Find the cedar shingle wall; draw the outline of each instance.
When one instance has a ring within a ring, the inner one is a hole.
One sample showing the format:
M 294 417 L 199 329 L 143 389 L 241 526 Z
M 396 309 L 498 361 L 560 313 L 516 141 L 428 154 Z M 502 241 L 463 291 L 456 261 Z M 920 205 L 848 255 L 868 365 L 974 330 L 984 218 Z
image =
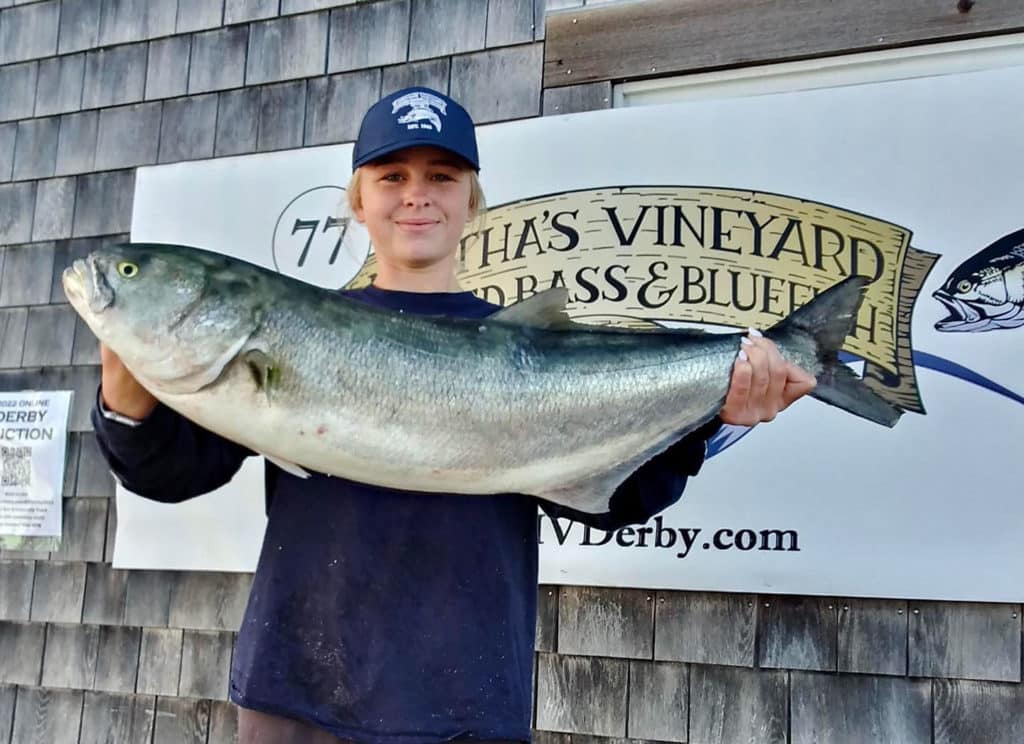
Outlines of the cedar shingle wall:
M 0 552 L 0 744 L 233 742 L 236 719 L 226 694 L 233 646 L 251 580 L 248 575 L 114 570 L 110 565 L 116 521 L 112 484 L 87 419 L 98 377 L 96 342 L 64 301 L 58 278 L 62 268 L 94 247 L 124 238 L 129 228 L 136 166 L 342 142 L 354 138 L 361 112 L 381 94 L 417 82 L 452 92 L 480 123 L 609 107 L 609 80 L 542 91 L 545 0 L 49 0 L 0 2 L 0 390 L 73 389 L 76 393 L 64 486 L 65 537 L 59 552 Z M 674 592 L 545 586 L 539 588 L 535 723 L 538 742 L 556 744 L 604 738 L 682 742 L 908 742 L 1017 744 L 1024 739 L 1024 688 L 1021 684 L 1020 606 Z M 581 0 L 546 0 L 548 10 L 581 6 Z

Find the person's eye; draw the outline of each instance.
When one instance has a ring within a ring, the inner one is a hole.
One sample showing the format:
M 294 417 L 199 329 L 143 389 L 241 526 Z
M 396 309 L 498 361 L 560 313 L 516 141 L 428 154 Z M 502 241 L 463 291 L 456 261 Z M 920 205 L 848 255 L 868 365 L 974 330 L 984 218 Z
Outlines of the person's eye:
M 401 180 L 401 174 L 394 172 L 386 173 L 380 179 L 387 182 L 397 182 Z
M 446 173 L 437 173 L 432 176 L 433 180 L 441 182 L 449 182 L 457 180 L 450 175 Z

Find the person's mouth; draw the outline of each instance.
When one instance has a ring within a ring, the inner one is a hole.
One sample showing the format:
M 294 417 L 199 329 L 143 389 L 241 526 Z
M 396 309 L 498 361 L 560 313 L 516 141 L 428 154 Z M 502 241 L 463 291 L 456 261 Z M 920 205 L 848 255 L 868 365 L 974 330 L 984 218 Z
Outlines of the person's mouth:
M 438 225 L 439 221 L 430 219 L 416 218 L 397 220 L 396 223 L 400 228 L 414 232 L 419 232 L 428 230 L 434 226 Z

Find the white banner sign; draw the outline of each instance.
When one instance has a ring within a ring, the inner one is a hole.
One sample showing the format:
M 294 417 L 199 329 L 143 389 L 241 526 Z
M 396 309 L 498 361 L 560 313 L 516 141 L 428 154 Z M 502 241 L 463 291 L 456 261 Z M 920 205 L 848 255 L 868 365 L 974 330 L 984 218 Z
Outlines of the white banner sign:
M 61 535 L 63 478 L 66 454 L 68 424 L 72 391 L 41 391 L 18 393 L 0 393 L 0 536 L 51 537 Z
M 726 428 L 713 444 L 713 454 L 680 502 L 646 525 L 609 534 L 539 517 L 542 582 L 731 591 L 1022 602 L 1024 553 L 1021 547 L 1024 414 L 1023 180 L 1024 67 L 1009 68 L 774 95 L 606 111 L 512 122 L 479 128 L 483 186 L 491 209 L 484 234 L 467 249 L 463 284 L 492 299 L 510 302 L 550 285 L 569 286 L 573 314 L 763 328 L 850 272 L 876 278 L 846 357 L 872 387 L 906 412 L 894 430 L 885 429 L 809 399 L 753 431 Z M 229 254 L 323 285 L 339 288 L 356 275 L 370 250 L 365 232 L 336 209 L 350 171 L 350 145 L 140 168 L 133 214 L 132 240 L 195 245 Z M 115 566 L 252 571 L 262 531 L 262 494 L 229 483 L 218 495 L 173 508 L 120 493 Z M 251 518 L 238 523 L 241 503 Z

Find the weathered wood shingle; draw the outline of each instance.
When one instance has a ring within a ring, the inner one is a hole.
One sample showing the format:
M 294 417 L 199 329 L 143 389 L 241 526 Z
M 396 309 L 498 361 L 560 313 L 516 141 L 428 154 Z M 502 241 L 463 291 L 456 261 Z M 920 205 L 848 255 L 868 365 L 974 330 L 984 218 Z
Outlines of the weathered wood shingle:
M 125 232 L 130 229 L 135 170 L 125 170 L 83 175 L 78 178 L 76 196 L 76 206 L 72 236 L 79 237 Z
M 114 480 L 108 465 L 99 448 L 95 433 L 89 432 L 81 435 L 78 456 L 78 471 L 75 487 L 75 496 L 80 497 L 112 497 L 114 493 Z M 76 344 L 78 339 L 76 335 Z
M 105 563 L 90 563 L 87 568 L 87 572 L 82 621 L 89 624 L 104 625 L 120 625 L 124 619 L 129 571 L 115 569 Z
M 966 742 L 990 744 L 1018 744 L 1024 740 L 1024 686 L 1017 684 L 994 683 L 957 680 L 934 680 L 934 744 L 962 744 Z
M 99 30 L 99 24 L 100 4 L 92 0 L 62 0 L 60 13 L 59 28 L 58 50 L 61 55 L 93 48 L 97 45 Z
M 35 104 L 35 116 L 45 116 L 76 111 L 80 108 L 83 90 L 85 62 L 85 53 L 80 53 L 42 60 L 39 64 L 38 83 Z
M 138 628 L 115 626 L 100 626 L 98 631 L 99 643 L 94 688 L 97 690 L 116 693 L 131 693 L 135 691 L 137 682 L 142 630 Z
M 425 86 L 441 92 L 447 94 L 449 90 L 450 68 L 451 64 L 449 57 L 386 67 L 383 69 L 381 95 L 383 96 L 401 89 L 414 86 Z
M 242 86 L 244 80 L 249 26 L 237 26 L 193 35 L 188 80 L 188 94 L 195 94 Z
M 59 563 L 46 561 L 37 563 L 34 589 L 30 615 L 33 622 L 76 623 L 81 621 L 83 608 L 86 567 L 85 563 Z
M 486 46 L 491 47 L 529 42 L 534 40 L 534 0 L 489 0 L 488 4 L 485 40 Z
M 10 181 L 13 171 L 14 153 L 16 140 L 17 122 L 9 122 L 0 125 L 0 182 L 6 181 Z
M 13 721 L 16 692 L 17 688 L 12 685 L 8 685 L 0 684 L 0 744 L 10 744 L 10 737 Z
M 909 620 L 909 674 L 915 676 L 1021 682 L 1021 614 L 1019 605 L 939 602 L 912 602 Z
M 126 599 L 124 623 L 130 625 L 157 627 L 167 627 L 169 615 L 171 590 L 176 578 L 175 572 L 148 570 L 136 570 L 129 572 Z
M 156 716 L 153 735 L 153 744 L 207 744 L 210 715 L 210 701 L 157 697 Z
M 622 737 L 626 735 L 628 660 L 558 655 L 543 653 L 538 655 L 536 727 L 542 730 L 603 736 Z
M 273 20 L 256 22 L 251 25 L 245 71 L 246 85 L 265 83 L 314 76 L 324 73 L 327 47 L 328 13 L 318 13 L 294 16 Z
M 763 667 L 772 667 L 807 670 L 835 671 L 837 664 L 837 611 L 835 602 L 831 599 L 814 597 L 790 597 L 773 596 L 762 598 L 760 608 L 760 632 L 759 665 Z
M 233 703 L 216 701 L 211 703 L 210 710 L 210 720 L 208 740 L 207 744 L 236 744 L 238 739 L 238 709 Z
M 679 742 L 688 742 L 688 687 L 689 681 L 687 665 L 673 662 L 659 662 L 631 661 L 629 669 L 629 696 L 627 736 L 631 739 Z
M 174 33 L 175 28 L 178 0 L 104 0 L 101 11 L 99 29 L 99 44 L 103 46 L 170 35 Z
M 143 628 L 140 649 L 136 691 L 143 694 L 154 694 L 164 696 L 173 696 L 177 694 L 180 671 L 183 635 L 181 630 L 173 629 Z
M 654 605 L 652 593 L 641 590 L 587 587 L 562 587 L 558 605 L 558 652 L 566 654 L 644 659 L 653 658 L 653 637 Z
M 215 156 L 220 157 L 255 152 L 257 143 L 259 118 L 260 92 L 259 88 L 245 88 L 218 94 L 218 108 L 215 143 Z
M 931 712 L 932 708 L 930 681 L 855 675 L 834 675 L 794 672 L 791 676 L 791 744 L 815 744 L 822 742 L 849 744 L 884 742 L 888 744 L 932 744 Z
M 410 60 L 444 56 L 477 50 L 483 48 L 485 41 L 487 10 L 487 0 L 412 0 L 412 8 L 409 53 Z
M 690 665 L 690 744 L 786 744 L 788 727 L 787 682 L 786 672 L 753 670 L 731 667 L 700 665 Z
M 3 274 L 0 283 L 0 306 L 45 304 L 49 301 L 55 248 L 54 243 L 41 243 L 39 244 L 13 246 L 6 248 L 2 266 Z M 4 197 L 4 187 L 0 186 L 0 202 Z M 31 209 L 26 203 L 26 208 L 30 213 Z M 3 218 L 0 212 L 0 225 Z M 15 199 L 16 206 L 20 199 Z
M 178 695 L 183 697 L 200 698 L 211 700 L 227 700 L 228 683 L 233 647 L 233 634 L 228 632 L 202 631 L 184 631 L 182 658 Z
M 53 55 L 57 50 L 60 5 L 59 0 L 49 0 L 19 7 L 8 8 L 0 12 L 0 65 Z
M 148 43 L 138 43 L 89 51 L 86 55 L 82 108 L 95 108 L 118 105 L 142 100 L 144 96 L 148 50 Z
M 379 97 L 381 74 L 379 70 L 374 69 L 313 79 L 308 84 L 307 106 L 304 141 L 307 146 L 355 140 L 363 114 Z
M 465 106 L 477 124 L 539 115 L 541 93 L 540 78 L 543 50 L 543 44 L 531 44 L 497 49 L 454 57 L 452 63 L 451 95 Z
M 4 91 L 0 99 L 0 121 L 16 120 L 31 117 L 34 109 L 35 96 L 39 62 L 33 61 L 12 65 L 0 66 L 0 90 Z
M 32 232 L 32 241 L 44 241 L 70 237 L 73 217 L 76 186 L 76 180 L 73 176 L 66 178 L 56 178 L 38 182 Z
M 165 102 L 163 106 L 163 115 L 160 128 L 158 162 L 165 163 L 213 157 L 216 129 L 217 107 L 218 103 L 216 94 L 211 93 L 203 95 L 177 99 Z
M 327 72 L 331 73 L 394 64 L 406 60 L 409 34 L 410 0 L 384 0 L 380 2 L 358 4 L 333 10 L 330 15 L 330 28 Z
M 194 31 L 217 27 L 221 24 L 224 8 L 224 0 L 177 0 L 177 16 L 175 30 L 175 34 L 183 34 Z
M 98 626 L 50 624 L 47 628 L 41 683 L 43 687 L 52 688 L 92 689 L 95 680 L 99 640 L 99 630 Z
M 0 622 L 0 657 L 3 661 L 0 665 L 0 684 L 37 686 L 40 682 L 45 641 L 45 624 L 38 623 Z
M 29 308 L 23 362 L 23 366 L 62 365 L 70 363 L 75 323 L 75 314 L 70 305 L 49 305 Z
M 279 0 L 225 0 L 224 17 L 223 24 L 228 25 L 276 16 L 279 8 Z
M 78 744 L 83 703 L 83 695 L 82 691 L 19 688 L 18 692 L 13 725 L 12 740 L 18 744 Z
M 27 323 L 27 307 L 4 309 L 0 310 L 0 368 L 20 367 L 24 345 L 25 334 Z
M 306 88 L 307 82 L 303 81 L 262 86 L 260 92 L 259 124 L 257 142 L 257 150 L 262 151 L 297 148 L 301 146 L 304 134 L 304 123 Z
M 0 560 L 0 621 L 27 621 L 29 617 L 29 611 L 33 586 L 35 563 L 29 560 Z
M 59 126 L 59 117 L 48 117 L 18 122 L 13 173 L 13 180 L 45 178 L 53 176 L 55 171 Z
M 543 97 L 542 111 L 543 115 L 559 115 L 611 108 L 612 90 L 610 81 L 603 81 L 594 83 L 584 84 L 544 90 Z
M 54 560 L 65 560 L 99 562 L 103 560 L 108 500 L 104 498 L 77 498 L 64 501 L 64 526 L 60 548 L 51 555 Z
M 541 585 L 538 589 L 538 602 L 535 647 L 537 651 L 555 652 L 557 648 L 558 600 L 559 594 L 559 587 L 554 585 Z
M 127 694 L 112 694 L 101 692 L 85 692 L 79 744 L 151 744 L 156 699 L 151 696 L 139 696 Z
M 90 172 L 94 164 L 99 115 L 97 110 L 61 116 L 55 172 L 57 176 Z
M 756 622 L 755 598 L 753 595 L 686 592 L 659 592 L 656 608 L 654 655 L 655 659 L 724 665 L 753 666 Z
M 183 35 L 150 41 L 145 89 L 145 98 L 149 100 L 183 95 L 187 92 L 188 83 L 191 36 Z
M 180 572 L 173 583 L 170 598 L 169 623 L 170 627 L 203 630 L 237 630 L 241 623 L 252 582 L 252 575 L 244 573 Z
M 840 609 L 838 632 L 838 671 L 843 672 L 901 675 L 907 674 L 907 605 L 906 601 L 852 599 L 845 601 Z
M 95 161 L 95 169 L 105 170 L 154 164 L 157 160 L 162 110 L 161 102 L 151 102 L 101 110 L 100 115 Z

